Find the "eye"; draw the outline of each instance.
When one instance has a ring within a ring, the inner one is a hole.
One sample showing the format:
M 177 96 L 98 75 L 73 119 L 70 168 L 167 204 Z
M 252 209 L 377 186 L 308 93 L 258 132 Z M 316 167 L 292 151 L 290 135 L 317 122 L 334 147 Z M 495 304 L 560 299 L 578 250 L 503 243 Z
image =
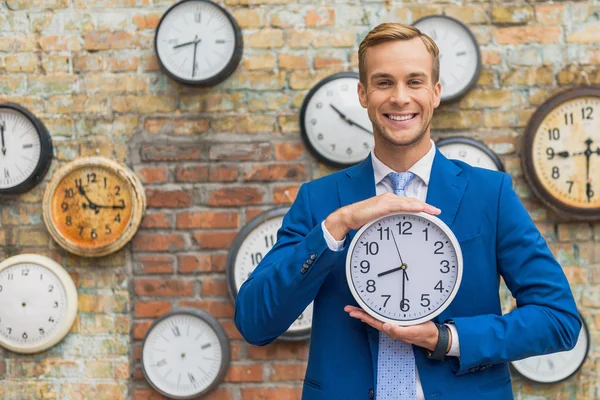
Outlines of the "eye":
M 412 80 L 408 83 L 412 86 L 416 86 L 421 84 L 422 82 L 418 80 Z
M 389 87 L 391 84 L 391 82 L 387 81 L 381 81 L 377 83 L 377 86 L 382 87 Z

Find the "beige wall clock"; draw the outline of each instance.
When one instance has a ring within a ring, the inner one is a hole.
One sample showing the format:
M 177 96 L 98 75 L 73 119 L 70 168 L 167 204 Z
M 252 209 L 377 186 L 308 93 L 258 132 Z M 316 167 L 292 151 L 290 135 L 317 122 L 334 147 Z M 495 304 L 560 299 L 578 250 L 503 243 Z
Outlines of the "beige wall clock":
M 80 256 L 97 257 L 110 254 L 120 249 L 128 243 L 137 231 L 145 210 L 146 203 L 144 189 L 136 175 L 126 167 L 103 157 L 84 157 L 71 162 L 61 167 L 53 176 L 45 191 L 43 202 L 43 213 L 44 221 L 50 233 L 56 242 L 65 249 Z
M 58 263 L 44 256 L 33 254 L 23 254 L 8 258 L 0 262 L 0 346 L 12 351 L 26 354 L 39 352 L 48 349 L 59 342 L 66 336 L 74 322 L 77 312 L 78 301 L 76 288 L 70 276 Z

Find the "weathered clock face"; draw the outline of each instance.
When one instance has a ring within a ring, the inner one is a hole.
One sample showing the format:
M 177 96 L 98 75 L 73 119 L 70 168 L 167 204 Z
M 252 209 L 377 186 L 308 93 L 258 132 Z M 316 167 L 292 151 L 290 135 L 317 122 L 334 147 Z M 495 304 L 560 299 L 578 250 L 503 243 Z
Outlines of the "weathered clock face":
M 60 234 L 77 246 L 94 248 L 103 246 L 113 242 L 121 236 L 128 225 L 132 214 L 132 195 L 128 183 L 120 176 L 102 167 L 94 166 L 84 166 L 70 172 L 59 182 L 52 198 L 51 209 L 55 225 Z

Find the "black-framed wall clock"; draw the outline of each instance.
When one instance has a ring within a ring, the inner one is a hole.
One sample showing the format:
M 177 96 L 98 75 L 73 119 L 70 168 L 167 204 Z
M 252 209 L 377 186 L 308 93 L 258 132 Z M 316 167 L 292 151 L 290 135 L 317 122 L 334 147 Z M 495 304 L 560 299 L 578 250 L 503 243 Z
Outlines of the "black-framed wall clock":
M 22 193 L 30 189 L 42 180 L 50 167 L 53 155 L 53 147 L 50 135 L 42 122 L 26 108 L 14 103 L 2 103 L 0 107 L 0 138 L 1 142 L 0 163 L 0 194 L 13 194 Z
M 246 224 L 240 231 L 233 242 L 228 256 L 227 267 L 228 285 L 230 294 L 234 302 L 237 296 L 239 289 L 262 259 L 274 245 L 277 239 L 277 232 L 282 225 L 283 218 L 290 207 L 278 207 L 259 214 Z M 279 337 L 283 340 L 301 340 L 309 338 L 312 322 L 312 311 L 313 305 L 312 302 L 296 320 L 285 333 Z
M 413 25 L 435 41 L 440 51 L 440 82 L 442 87 L 441 94 L 441 102 L 448 102 L 458 99 L 468 92 L 477 82 L 482 67 L 479 45 L 473 33 L 465 24 L 458 20 L 444 15 L 430 15 L 417 20 Z
M 37 254 L 21 254 L 3 260 L 0 264 L 0 346 L 14 352 L 28 354 L 40 352 L 53 346 L 59 342 L 67 335 L 73 324 L 77 315 L 78 297 L 75 285 L 71 277 L 62 266 L 51 259 Z
M 234 17 L 223 7 L 209 0 L 182 0 L 172 5 L 162 16 L 156 29 L 154 45 L 159 63 L 168 76 L 177 81 L 187 85 L 200 86 L 214 86 L 229 77 L 236 69 L 242 57 L 243 49 L 243 39 L 241 31 Z
M 309 149 L 319 160 L 336 167 L 345 167 L 356 164 L 366 158 L 374 145 L 373 129 L 366 110 L 360 104 L 357 92 L 359 77 L 357 73 L 344 72 L 331 75 L 318 82 L 307 94 L 303 102 L 300 114 L 300 123 L 301 133 L 305 143 Z
M 590 334 L 586 323 L 581 314 L 582 327 L 578 339 L 574 348 L 568 351 L 561 352 L 538 356 L 531 357 L 513 362 L 511 363 L 516 371 L 526 378 L 535 382 L 544 383 L 556 383 L 568 379 L 581 369 L 588 355 L 590 347 Z
M 148 330 L 143 341 L 141 359 L 143 373 L 148 383 L 159 393 L 173 399 L 190 399 L 202 396 L 216 388 L 226 375 L 230 361 L 230 344 L 224 328 L 215 318 L 205 311 L 191 308 L 179 308 L 166 313 L 154 321 Z
M 529 121 L 524 134 L 521 159 L 524 174 L 534 194 L 547 206 L 566 218 L 582 220 L 600 219 L 600 179 L 598 173 L 600 169 L 600 86 L 586 86 L 571 89 L 557 94 L 549 99 L 538 108 Z
M 497 154 L 483 143 L 473 138 L 460 136 L 443 138 L 437 141 L 436 145 L 439 150 L 445 157 L 462 161 L 470 165 L 487 169 L 500 171 L 504 172 L 505 170 L 503 163 Z

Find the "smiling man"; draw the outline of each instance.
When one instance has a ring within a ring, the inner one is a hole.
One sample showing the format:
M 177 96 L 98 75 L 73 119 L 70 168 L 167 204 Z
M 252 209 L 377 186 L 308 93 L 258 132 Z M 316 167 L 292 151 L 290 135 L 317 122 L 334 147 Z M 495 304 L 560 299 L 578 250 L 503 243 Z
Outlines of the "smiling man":
M 513 360 L 539 354 L 567 350 L 575 345 L 581 324 L 566 277 L 513 190 L 510 176 L 504 173 L 475 168 L 459 161 L 449 161 L 436 148 L 430 137 L 431 118 L 440 101 L 439 52 L 434 41 L 413 27 L 395 23 L 378 25 L 360 43 L 358 96 L 373 125 L 375 144 L 373 153 L 358 165 L 302 185 L 295 201 L 285 218 L 277 242 L 240 289 L 236 303 L 235 324 L 247 341 L 256 345 L 266 345 L 283 333 L 314 299 L 314 306 L 309 358 L 303 390 L 304 400 L 357 399 L 401 400 L 444 399 L 504 400 L 513 398 L 508 363 Z M 401 211 L 426 212 L 437 216 L 450 227 L 460 243 L 464 259 L 462 283 L 454 301 L 435 320 L 408 327 L 380 323 L 358 307 L 348 287 L 345 275 L 345 260 L 349 244 L 360 227 L 378 217 Z M 501 275 L 516 299 L 518 308 L 503 317 L 498 291 Z

